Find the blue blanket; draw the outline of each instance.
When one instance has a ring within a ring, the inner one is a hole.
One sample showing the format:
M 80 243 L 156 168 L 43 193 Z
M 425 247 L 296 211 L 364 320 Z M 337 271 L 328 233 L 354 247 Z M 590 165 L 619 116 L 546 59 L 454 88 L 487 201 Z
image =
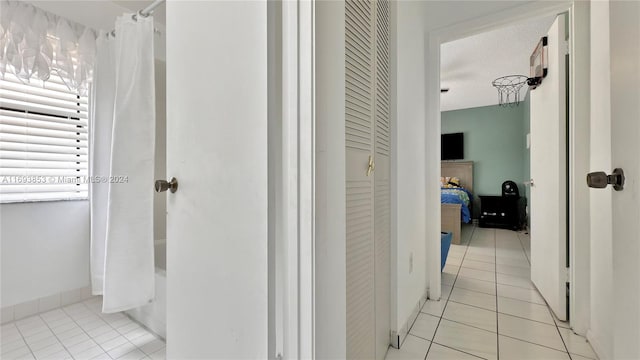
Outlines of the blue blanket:
M 472 196 L 468 190 L 461 188 L 441 188 L 441 203 L 454 204 L 461 204 L 461 218 L 464 223 L 469 223 L 471 220 L 470 212 L 469 208 L 470 200 Z

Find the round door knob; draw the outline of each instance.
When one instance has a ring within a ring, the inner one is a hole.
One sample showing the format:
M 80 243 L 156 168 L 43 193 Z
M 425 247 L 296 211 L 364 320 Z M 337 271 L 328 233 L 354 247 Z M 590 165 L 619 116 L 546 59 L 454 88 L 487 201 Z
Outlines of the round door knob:
M 592 188 L 606 188 L 608 184 L 613 186 L 614 190 L 619 191 L 624 189 L 625 180 L 624 171 L 620 168 L 616 168 L 611 175 L 608 175 L 604 172 L 592 172 L 587 175 L 587 185 Z
M 176 178 L 172 177 L 170 181 L 160 180 L 156 180 L 155 183 L 155 191 L 159 193 L 162 192 L 169 190 L 171 193 L 175 193 L 177 191 L 178 187 L 178 182 Z

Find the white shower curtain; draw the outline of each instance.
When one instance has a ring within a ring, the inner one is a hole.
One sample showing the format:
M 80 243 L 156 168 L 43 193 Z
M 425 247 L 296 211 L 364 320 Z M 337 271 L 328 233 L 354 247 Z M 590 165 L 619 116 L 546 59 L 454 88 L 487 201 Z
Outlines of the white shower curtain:
M 125 14 L 116 20 L 116 37 L 101 34 L 97 42 L 97 57 L 94 71 L 93 100 L 91 124 L 92 137 L 91 158 L 91 277 L 93 294 L 103 294 L 103 312 L 117 312 L 137 307 L 152 301 L 154 294 L 153 197 L 155 130 L 155 101 L 153 23 L 152 17 L 133 19 L 131 14 Z

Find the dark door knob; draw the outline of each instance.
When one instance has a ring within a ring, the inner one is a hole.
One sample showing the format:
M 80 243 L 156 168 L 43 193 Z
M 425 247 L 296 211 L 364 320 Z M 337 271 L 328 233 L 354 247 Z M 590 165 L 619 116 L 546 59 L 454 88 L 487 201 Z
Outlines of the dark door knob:
M 608 175 L 604 172 L 594 172 L 587 174 L 587 185 L 592 188 L 606 188 L 609 184 L 613 185 L 614 190 L 619 191 L 623 190 L 624 188 L 625 179 L 623 170 L 620 168 L 616 168 L 611 175 Z
M 168 190 L 172 193 L 176 192 L 178 188 L 178 183 L 177 179 L 174 177 L 168 182 L 164 180 L 156 180 L 155 183 L 155 191 L 158 192 L 163 192 Z

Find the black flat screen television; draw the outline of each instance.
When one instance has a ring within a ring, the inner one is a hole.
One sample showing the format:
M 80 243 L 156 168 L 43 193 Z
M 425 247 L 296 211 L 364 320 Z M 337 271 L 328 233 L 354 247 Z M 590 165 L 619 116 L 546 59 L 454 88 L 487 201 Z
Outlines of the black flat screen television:
M 463 133 L 453 133 L 449 134 L 441 134 L 441 160 L 459 160 L 464 159 L 464 140 Z

